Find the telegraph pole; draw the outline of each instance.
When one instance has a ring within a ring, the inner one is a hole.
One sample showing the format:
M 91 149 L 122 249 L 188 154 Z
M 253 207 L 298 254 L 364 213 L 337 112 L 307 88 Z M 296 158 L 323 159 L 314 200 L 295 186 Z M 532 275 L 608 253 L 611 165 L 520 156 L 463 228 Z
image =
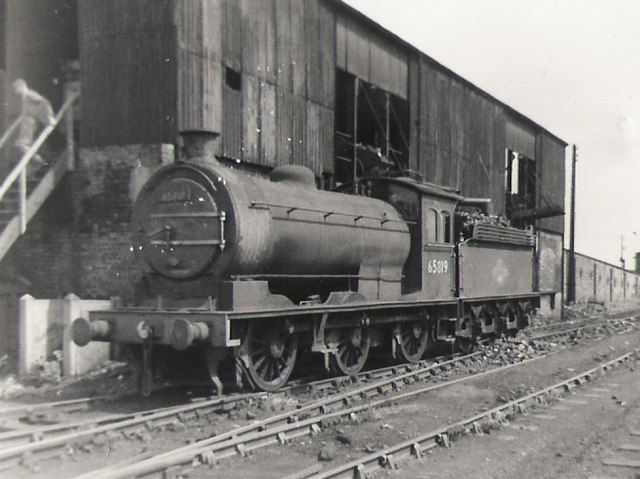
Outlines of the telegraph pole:
M 575 253 L 575 201 L 576 179 L 577 148 L 575 144 L 572 147 L 572 167 L 570 193 L 570 224 L 569 247 L 568 273 L 567 276 L 567 304 L 574 303 L 576 298 L 576 282 Z

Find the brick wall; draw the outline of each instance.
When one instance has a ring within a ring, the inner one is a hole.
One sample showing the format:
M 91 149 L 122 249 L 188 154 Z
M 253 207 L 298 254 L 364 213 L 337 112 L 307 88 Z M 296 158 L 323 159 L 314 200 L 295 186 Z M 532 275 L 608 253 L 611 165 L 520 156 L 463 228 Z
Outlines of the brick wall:
M 150 175 L 164 164 L 173 161 L 173 145 L 144 145 L 113 146 L 102 148 L 81 149 L 77 181 L 82 182 L 78 187 L 81 192 L 77 227 L 79 234 L 79 252 L 81 267 L 80 293 L 75 293 L 84 298 L 104 298 L 114 295 L 130 298 L 134 287 L 140 276 L 140 270 L 131 251 L 130 223 L 131 207 L 137 194 Z
M 27 232 L 12 249 L 10 256 L 1 266 L 30 281 L 29 292 L 35 297 L 54 298 L 73 293 L 85 299 L 118 296 L 130 298 L 140 273 L 131 251 L 130 224 L 131 207 L 138 192 L 148 177 L 162 165 L 173 161 L 173 145 L 154 144 L 118 146 L 80 150 L 76 169 L 66 177 L 29 225 Z

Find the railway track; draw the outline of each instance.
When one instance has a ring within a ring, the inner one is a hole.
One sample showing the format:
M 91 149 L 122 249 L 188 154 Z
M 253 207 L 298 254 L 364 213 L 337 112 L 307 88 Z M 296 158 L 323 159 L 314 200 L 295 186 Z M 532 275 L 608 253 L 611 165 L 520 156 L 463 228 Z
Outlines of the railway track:
M 529 332 L 534 334 L 528 338 L 534 340 L 548 340 L 560 336 L 575 332 L 602 327 L 608 324 L 613 324 L 617 322 L 622 322 L 626 321 L 633 322 L 640 318 L 640 313 L 635 312 L 629 315 L 629 314 L 618 317 L 604 317 L 586 318 L 577 322 L 564 322 L 556 323 L 529 329 Z M 561 328 L 554 331 L 537 333 L 540 331 L 547 329 L 552 326 Z M 629 328 L 623 330 L 626 332 Z M 562 326 L 570 326 L 568 328 Z
M 68 422 L 37 427 L 27 427 L 0 433 L 0 471 L 14 464 L 9 458 L 24 453 L 32 453 L 48 449 L 54 450 L 62 448 L 71 441 L 88 440 L 100 434 L 134 434 L 142 429 L 157 430 L 171 426 L 178 422 L 184 423 L 192 419 L 203 418 L 210 414 L 230 410 L 242 404 L 250 404 L 268 396 L 266 392 L 235 394 L 222 397 L 196 398 L 191 403 L 128 413 L 111 415 L 79 421 Z M 321 391 L 334 393 L 349 385 L 369 382 L 396 375 L 424 369 L 431 370 L 443 363 L 449 363 L 460 355 L 452 354 L 413 364 L 394 365 L 362 372 L 356 378 L 347 376 L 328 378 L 307 382 L 295 383 L 269 395 L 286 395 L 298 392 L 312 393 Z M 35 411 L 46 411 L 49 403 L 43 403 L 34 408 L 11 408 L 24 416 Z M 69 402 L 75 404 L 76 410 L 86 411 L 90 405 L 96 402 L 88 398 Z M 34 443 L 43 443 L 37 446 L 29 446 Z
M 31 415 L 35 415 L 43 413 L 69 413 L 87 410 L 91 406 L 109 399 L 107 396 L 97 396 L 61 401 L 23 405 L 8 408 L 0 409 L 0 421 L 6 419 L 19 419 Z
M 335 422 L 345 418 L 353 419 L 367 410 L 474 379 L 504 371 L 520 365 L 539 360 L 547 355 L 543 355 L 535 358 L 528 359 L 456 379 L 418 388 L 405 392 L 399 392 L 409 384 L 418 382 L 431 375 L 430 371 L 424 370 L 406 373 L 394 379 L 386 380 L 321 400 L 303 407 L 213 437 L 188 446 L 182 447 L 136 463 L 128 467 L 110 467 L 102 470 L 92 471 L 77 478 L 112 479 L 130 477 L 164 477 L 169 474 L 179 475 L 184 473 L 195 464 L 214 464 L 226 458 L 238 455 L 245 456 L 254 450 L 274 444 L 283 444 L 295 438 L 314 434 L 320 431 L 323 424 Z M 458 361 L 468 361 L 467 356 Z M 353 405 L 355 402 L 364 402 L 363 404 Z
M 482 431 L 481 425 L 483 421 L 490 421 L 495 425 L 516 414 L 525 412 L 529 407 L 534 407 L 549 398 L 553 399 L 591 380 L 598 374 L 604 374 L 608 371 L 622 364 L 640 353 L 640 349 L 636 349 L 598 366 L 552 385 L 538 390 L 509 402 L 474 415 L 457 422 L 440 427 L 425 434 L 377 451 L 352 461 L 330 469 L 318 471 L 317 468 L 294 475 L 298 479 L 345 479 L 349 478 L 358 479 L 364 478 L 376 471 L 387 468 L 396 468 L 398 462 L 414 458 L 421 458 L 426 451 L 438 447 L 448 447 L 452 436 L 463 434 L 469 431 Z
M 619 313 L 615 315 L 603 315 L 566 321 L 556 321 L 546 324 L 527 328 L 525 331 L 534 332 L 541 331 L 552 328 L 566 328 L 570 329 L 584 325 L 590 325 L 612 321 L 636 320 L 640 315 L 640 311 L 633 310 L 631 311 L 626 311 L 623 313 Z
M 361 373 L 357 378 L 342 377 L 325 379 L 301 384 L 294 384 L 277 394 L 287 395 L 300 390 L 306 392 L 321 391 L 330 393 L 325 399 L 267 419 L 262 422 L 213 437 L 203 447 L 215 444 L 214 448 L 205 452 L 200 451 L 190 457 L 190 461 L 199 456 L 206 461 L 215 461 L 228 456 L 229 451 L 242 454 L 244 443 L 229 443 L 233 438 L 248 437 L 247 447 L 258 447 L 280 441 L 286 441 L 289 435 L 313 433 L 321 421 L 314 420 L 339 408 L 343 409 L 358 401 L 371 399 L 398 391 L 408 384 L 419 382 L 449 369 L 460 363 L 468 363 L 485 353 L 481 351 L 464 357 L 450 357 L 443 362 L 423 361 L 417 364 L 406 364 L 386 367 Z M 209 398 L 189 404 L 127 414 L 112 415 L 103 418 L 64 424 L 59 424 L 21 431 L 9 431 L 0 435 L 0 471 L 25 462 L 64 454 L 69 444 L 77 444 L 101 435 L 113 437 L 119 435 L 126 436 L 142 431 L 160 430 L 178 422 L 183 423 L 195 418 L 203 418 L 210 414 L 232 409 L 243 403 L 250 403 L 265 397 L 268 393 L 256 393 L 214 398 Z M 540 335 L 529 339 L 538 340 L 599 325 L 586 325 L 581 327 Z M 351 391 L 340 393 L 343 386 L 366 384 Z M 69 400 L 68 406 L 79 407 L 83 400 L 78 400 L 74 405 Z M 277 430 L 276 435 L 264 435 L 266 428 L 269 432 Z M 435 388 L 443 387 L 451 382 L 435 385 Z M 34 410 L 33 405 L 21 411 Z M 47 405 L 35 405 L 42 410 Z M 299 420 L 311 420 L 309 425 Z M 357 413 L 357 407 L 348 413 Z M 418 393 L 428 392 L 429 387 Z
M 244 456 L 250 454 L 253 450 L 274 444 L 287 442 L 298 437 L 315 434 L 321 430 L 323 425 L 330 424 L 346 418 L 352 419 L 364 411 L 449 386 L 499 372 L 546 357 L 542 355 L 535 358 L 516 362 L 434 385 L 416 387 L 406 392 L 400 391 L 408 385 L 425 378 L 422 372 L 406 373 L 400 376 L 328 398 L 292 411 L 213 437 L 209 439 L 150 458 L 144 459 L 125 468 L 110 468 L 92 472 L 82 477 L 112 479 L 124 477 L 160 477 L 187 474 L 194 464 L 214 464 L 226 458 L 238 455 Z M 457 362 L 471 360 L 468 356 L 457 359 Z M 446 362 L 440 366 L 447 366 Z M 484 354 L 480 352 L 473 355 Z

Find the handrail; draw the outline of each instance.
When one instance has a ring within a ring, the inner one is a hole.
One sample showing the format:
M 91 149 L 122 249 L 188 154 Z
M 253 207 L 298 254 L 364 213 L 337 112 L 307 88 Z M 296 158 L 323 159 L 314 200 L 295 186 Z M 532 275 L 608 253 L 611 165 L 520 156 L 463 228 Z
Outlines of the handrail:
M 24 171 L 27 165 L 50 134 L 60 121 L 64 115 L 70 108 L 75 101 L 80 96 L 80 92 L 73 92 L 66 100 L 58 112 L 54 117 L 54 122 L 44 128 L 36 140 L 23 155 L 18 163 L 4 181 L 0 187 L 0 201 L 12 185 Z M 21 184 L 25 181 L 21 179 Z
M 22 116 L 20 114 L 14 121 L 9 128 L 3 135 L 0 139 L 0 148 L 2 148 L 7 141 L 11 135 L 16 129 L 18 127 L 22 120 Z

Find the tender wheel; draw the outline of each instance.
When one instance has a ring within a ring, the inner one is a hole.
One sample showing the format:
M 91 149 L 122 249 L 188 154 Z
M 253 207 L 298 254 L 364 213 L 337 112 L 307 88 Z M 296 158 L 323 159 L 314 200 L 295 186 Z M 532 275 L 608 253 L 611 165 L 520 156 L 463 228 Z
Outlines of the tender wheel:
M 398 348 L 396 353 L 400 361 L 404 362 L 417 363 L 422 357 L 426 351 L 429 343 L 429 329 L 424 321 L 401 322 L 397 327 L 396 337 L 398 338 Z
M 456 350 L 464 354 L 468 354 L 472 353 L 475 349 L 477 342 L 476 338 L 468 338 L 456 337 L 455 344 Z
M 514 337 L 517 335 L 519 329 L 518 322 L 518 316 L 517 309 L 510 305 L 508 305 L 505 310 L 504 317 L 504 327 L 503 331 L 507 336 Z M 516 327 L 511 329 L 507 328 L 507 324 L 516 324 Z
M 478 315 L 478 319 L 480 327 L 481 333 L 484 336 L 493 334 L 497 336 L 499 328 L 498 324 L 497 317 L 493 309 L 487 306 L 483 306 Z
M 284 328 L 269 322 L 263 322 L 255 324 L 250 324 L 245 337 L 247 354 L 247 371 L 251 381 L 255 387 L 267 391 L 274 391 L 285 385 L 293 370 L 297 355 L 297 340 L 296 336 L 287 332 Z
M 370 339 L 368 331 L 365 327 L 347 328 L 339 332 L 339 340 L 337 352 L 331 355 L 330 364 L 332 371 L 339 374 L 354 376 L 360 372 L 366 361 L 368 356 L 370 345 Z
M 469 354 L 473 352 L 477 344 L 478 330 L 479 329 L 476 317 L 472 312 L 465 317 L 465 331 L 468 331 L 466 335 L 457 335 L 455 339 L 455 349 L 464 354 Z
M 523 307 L 518 308 L 518 328 L 521 330 L 529 326 L 531 315 L 531 309 L 530 305 L 526 305 Z

